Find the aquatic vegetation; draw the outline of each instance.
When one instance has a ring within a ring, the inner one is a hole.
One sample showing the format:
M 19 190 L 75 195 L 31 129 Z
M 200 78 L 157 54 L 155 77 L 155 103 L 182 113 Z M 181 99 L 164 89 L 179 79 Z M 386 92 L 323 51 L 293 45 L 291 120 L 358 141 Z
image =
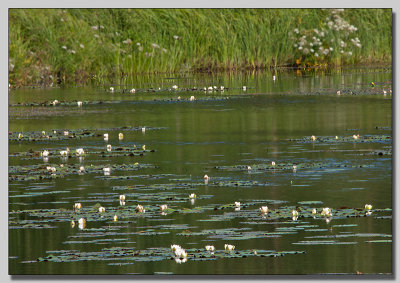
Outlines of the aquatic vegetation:
M 296 170 L 308 169 L 327 168 L 367 168 L 373 166 L 368 164 L 349 164 L 345 163 L 325 162 L 298 163 L 295 164 L 290 162 L 279 162 L 279 164 L 273 166 L 273 165 L 264 163 L 260 164 L 244 165 L 215 166 L 214 168 L 219 170 L 228 171 L 247 171 L 251 170 L 255 172 L 263 171 L 286 170 L 293 170 L 293 166 L 296 166 Z M 268 185 L 268 183 L 259 183 L 256 181 L 237 181 L 240 183 L 250 185 Z M 214 184 L 219 184 L 219 182 L 214 182 Z M 303 142 L 305 140 L 300 140 Z M 252 169 L 247 169 L 250 167 Z M 232 183 L 235 181 L 231 181 Z
M 351 136 L 346 136 L 338 137 L 324 136 L 318 137 L 313 141 L 328 143 L 354 142 L 368 143 L 375 142 L 392 142 L 392 136 L 390 135 L 368 135 L 360 136 L 354 135 L 357 137 Z M 289 139 L 289 141 L 295 141 L 301 143 L 305 143 L 309 142 L 309 138 L 305 137 L 304 137 L 300 139 Z
M 120 246 L 108 248 L 104 248 L 97 252 L 82 252 L 78 250 L 70 250 L 48 251 L 49 256 L 40 257 L 35 260 L 29 261 L 29 263 L 40 262 L 67 262 L 90 261 L 100 261 L 115 262 L 113 264 L 131 262 L 153 262 L 167 260 L 176 260 L 175 257 L 192 261 L 216 260 L 226 258 L 234 259 L 237 258 L 246 258 L 254 256 L 261 257 L 277 257 L 291 255 L 305 254 L 305 251 L 298 250 L 294 251 L 257 250 L 255 254 L 254 249 L 246 250 L 232 250 L 228 253 L 221 250 L 216 250 L 211 253 L 207 250 L 194 248 L 188 249 L 184 249 L 177 245 L 173 245 L 174 249 L 171 254 L 171 249 L 162 247 L 157 247 L 146 249 L 138 249 Z M 178 264 L 183 262 L 177 261 Z
M 11 166 L 9 166 L 9 182 L 15 181 L 38 180 L 60 178 L 73 174 L 82 173 L 82 169 L 81 166 L 77 168 L 77 166 L 73 164 L 54 164 L 54 166 L 42 165 Z M 108 173 L 108 174 L 112 171 L 136 171 L 141 169 L 150 168 L 155 168 L 155 166 L 150 164 L 128 164 L 112 165 L 108 167 L 103 167 L 103 165 L 92 165 L 83 168 L 86 173 Z
M 64 129 L 55 129 L 51 131 L 48 135 L 43 135 L 42 132 L 37 131 L 25 132 L 18 134 L 10 131 L 8 137 L 9 141 L 38 141 L 59 140 L 63 140 L 80 139 L 92 137 L 99 137 L 104 135 L 99 132 L 108 131 L 117 131 L 121 130 L 128 131 L 141 131 L 142 126 L 122 126 L 124 127 L 108 128 L 86 129 L 82 129 L 68 130 L 68 135 L 64 135 Z M 147 130 L 161 130 L 166 129 L 165 127 L 147 127 Z M 20 138 L 17 136 L 22 135 Z

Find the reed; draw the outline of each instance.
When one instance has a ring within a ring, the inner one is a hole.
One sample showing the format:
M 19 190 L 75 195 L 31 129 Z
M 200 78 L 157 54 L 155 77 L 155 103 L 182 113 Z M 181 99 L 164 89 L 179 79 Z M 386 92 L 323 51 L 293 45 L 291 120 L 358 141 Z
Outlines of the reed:
M 335 66 L 347 64 L 382 62 L 390 63 L 392 59 L 392 9 L 347 9 L 343 10 L 319 9 L 9 9 L 9 79 L 11 84 L 20 85 L 28 84 L 69 83 L 83 83 L 108 77 L 124 76 L 142 73 L 169 73 L 203 71 L 274 68 L 280 66 L 293 66 L 298 67 L 328 65 Z M 307 36 L 307 45 L 318 34 L 313 31 L 324 32 L 323 36 L 318 35 L 323 49 L 315 50 L 307 46 L 307 54 L 303 48 L 299 50 L 299 37 Z M 343 25 L 335 29 L 327 24 L 333 21 L 339 17 Z M 357 37 L 362 47 L 357 47 L 353 42 Z M 341 47 L 341 39 L 345 42 L 346 48 Z M 349 31 L 349 26 L 356 27 L 356 30 Z

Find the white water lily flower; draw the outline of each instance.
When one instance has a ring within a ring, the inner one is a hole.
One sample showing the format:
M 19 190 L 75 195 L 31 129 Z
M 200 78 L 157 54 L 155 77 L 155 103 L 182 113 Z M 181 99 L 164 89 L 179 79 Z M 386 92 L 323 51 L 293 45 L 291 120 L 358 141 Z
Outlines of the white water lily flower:
M 177 258 L 179 257 L 175 258 L 176 263 L 180 264 L 183 263 L 187 262 L 187 258 L 186 257 L 184 258 Z
M 312 210 L 312 214 L 316 214 L 317 212 L 317 211 L 314 207 Z
M 81 209 L 82 207 L 81 203 L 75 203 L 74 205 L 74 209 L 77 210 Z
M 85 171 L 85 170 L 84 166 L 80 166 L 79 171 L 81 172 Z
M 178 89 L 178 86 L 177 85 L 173 85 L 172 87 L 174 90 Z
M 118 135 L 120 141 L 121 140 L 125 137 L 124 136 L 123 133 L 119 133 L 119 137 Z
M 49 156 L 49 151 L 45 150 L 42 152 L 42 156 L 46 157 Z
M 189 195 L 190 200 L 191 199 L 195 199 L 197 197 L 196 194 L 193 193 Z
M 80 229 L 84 229 L 86 226 L 86 220 L 84 218 L 80 218 L 78 222 L 79 227 Z
M 146 127 L 142 127 L 141 129 L 143 133 L 146 131 Z
M 58 104 L 60 102 L 58 100 L 54 100 L 51 104 L 54 106 Z
M 194 95 L 193 97 L 192 95 L 189 99 L 190 101 L 194 101 L 195 99 Z
M 120 206 L 125 206 L 126 202 L 125 201 L 121 201 L 120 199 Z
M 47 166 L 46 169 L 50 172 L 55 172 L 56 170 L 56 168 L 55 167 Z
M 223 91 L 224 91 L 224 86 L 220 86 L 220 90 Z
M 295 221 L 297 221 L 298 217 L 299 216 L 292 216 L 292 220 Z
M 69 223 L 71 223 L 71 227 L 74 228 L 75 226 L 75 221 L 73 220 Z
M 104 168 L 103 167 L 103 172 L 107 172 L 110 173 L 110 168 L 108 167 Z
M 327 224 L 331 222 L 331 218 L 326 218 L 325 220 Z
M 251 166 L 247 166 L 247 170 L 251 170 L 252 169 Z
M 144 207 L 141 205 L 139 203 L 135 209 L 136 212 L 139 212 L 144 213 L 145 211 Z
M 368 210 L 372 210 L 372 205 L 370 204 L 365 204 L 365 209 Z
M 292 210 L 292 216 L 294 217 L 298 217 L 298 211 L 296 210 Z
M 226 244 L 225 244 L 224 248 L 225 246 L 225 250 L 231 251 L 235 249 L 235 246 L 234 245 Z
M 125 195 L 119 195 L 119 200 L 121 201 L 125 201 L 126 197 Z
M 239 202 L 235 202 L 235 207 L 240 207 L 241 205 L 241 203 Z
M 292 167 L 294 172 L 298 171 L 297 170 L 297 166 L 296 165 L 292 165 L 294 166 Z
M 323 209 L 321 213 L 321 215 L 328 217 L 331 217 L 332 216 L 331 209 L 327 207 L 323 208 Z
M 107 147 L 107 151 L 111 151 L 112 149 L 112 145 L 108 144 Z
M 248 89 L 246 88 L 248 87 L 244 86 L 241 88 L 245 91 Z
M 78 101 L 77 103 L 78 107 L 81 107 L 83 103 L 81 102 L 83 101 Z
M 212 91 L 214 89 L 212 88 L 214 87 L 210 86 L 208 87 L 208 91 Z
M 60 150 L 60 155 L 63 156 L 68 156 L 70 151 L 68 147 L 66 148 L 68 149 L 61 151 Z
M 69 131 L 64 131 L 64 135 L 67 136 L 69 135 Z
M 167 209 L 169 207 L 165 204 L 160 206 L 161 211 L 163 211 Z
M 130 91 L 130 93 L 135 93 L 136 91 L 135 87 L 134 89 L 133 87 Z
M 271 164 L 273 166 L 277 165 L 276 164 L 275 161 L 272 161 Z
M 109 136 L 108 132 L 107 134 L 106 132 L 104 135 L 104 140 L 108 140 Z
M 313 141 L 317 140 L 316 139 L 316 138 L 313 134 L 311 137 L 312 142 Z
M 205 249 L 208 251 L 215 251 L 215 247 L 211 245 L 207 245 L 206 247 L 205 245 Z
M 180 247 L 180 248 L 175 249 L 174 254 L 175 252 L 175 255 L 179 258 L 185 258 L 187 257 L 187 253 L 184 249 Z
M 79 155 L 84 155 L 85 153 L 83 149 L 84 148 L 80 148 L 76 149 L 76 154 Z
M 207 175 L 204 175 L 203 179 L 208 180 L 211 178 Z
M 178 258 L 183 259 L 187 258 L 187 252 L 183 249 L 179 249 L 175 251 L 175 254 Z
M 113 220 L 114 222 L 118 221 L 118 216 L 116 215 L 114 215 Z
M 171 246 L 171 250 L 174 252 L 179 249 L 181 249 L 181 246 L 179 245 L 174 244 L 172 245 Z
M 99 207 L 99 211 L 100 213 L 104 213 L 105 212 L 105 208 L 103 207 Z
M 110 87 L 110 92 L 114 92 L 114 88 L 112 87 Z
M 262 206 L 260 209 L 261 213 L 268 213 L 269 209 L 268 210 L 268 206 Z
M 273 81 L 277 80 L 276 79 L 276 76 L 274 74 L 273 76 Z
M 146 146 L 144 144 L 142 147 L 143 150 L 146 150 Z

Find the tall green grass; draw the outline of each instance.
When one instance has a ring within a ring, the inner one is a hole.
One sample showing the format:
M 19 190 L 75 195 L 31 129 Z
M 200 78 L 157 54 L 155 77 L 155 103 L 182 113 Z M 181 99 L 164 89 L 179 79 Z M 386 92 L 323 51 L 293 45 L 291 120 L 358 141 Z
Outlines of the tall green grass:
M 350 36 L 357 36 L 362 44 L 361 48 L 351 47 L 352 55 L 345 56 L 340 53 L 337 41 L 342 32 L 327 30 L 325 38 L 336 39 L 332 43 L 333 51 L 327 56 L 307 56 L 294 47 L 296 41 L 293 32 L 296 28 L 305 33 L 312 33 L 312 29 L 323 29 L 326 25 L 327 18 L 332 16 L 331 10 L 313 9 L 9 9 L 9 47 L 10 83 L 17 85 L 56 82 L 72 83 L 77 82 L 82 83 L 95 78 L 130 75 L 141 73 L 174 73 L 179 72 L 266 68 L 282 66 L 297 66 L 329 64 L 334 65 L 379 62 L 391 62 L 392 46 L 392 11 L 388 9 L 347 9 L 341 13 L 341 17 L 359 29 Z

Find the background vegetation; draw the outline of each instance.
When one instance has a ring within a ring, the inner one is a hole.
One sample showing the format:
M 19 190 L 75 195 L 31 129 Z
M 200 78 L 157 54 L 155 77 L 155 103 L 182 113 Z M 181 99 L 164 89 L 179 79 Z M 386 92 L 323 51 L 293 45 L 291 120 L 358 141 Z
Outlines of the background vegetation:
M 392 9 L 175 9 L 9 9 L 9 80 L 11 85 L 62 83 L 82 83 L 101 77 L 122 76 L 141 73 L 174 73 L 178 72 L 253 69 L 287 66 L 303 67 L 308 66 L 335 66 L 347 64 L 385 62 L 392 63 Z

